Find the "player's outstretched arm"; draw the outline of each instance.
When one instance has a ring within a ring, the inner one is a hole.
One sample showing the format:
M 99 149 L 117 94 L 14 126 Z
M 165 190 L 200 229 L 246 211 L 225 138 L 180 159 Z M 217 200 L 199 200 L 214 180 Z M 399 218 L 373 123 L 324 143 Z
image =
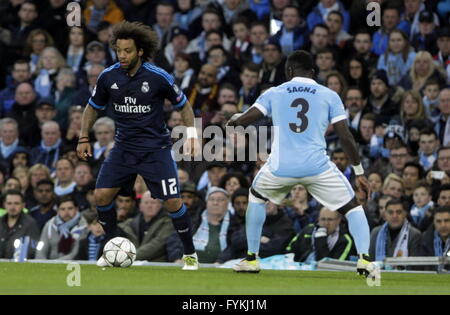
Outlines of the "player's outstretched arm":
M 350 161 L 354 169 L 356 177 L 356 183 L 357 187 L 361 189 L 367 193 L 367 196 L 370 196 L 370 190 L 368 182 L 364 174 L 364 170 L 362 166 L 355 140 L 349 129 L 348 124 L 346 119 L 337 122 L 333 124 L 333 126 L 338 136 L 343 150 L 349 158 Z
M 229 126 L 241 126 L 245 127 L 258 120 L 263 118 L 265 116 L 264 115 L 260 110 L 255 107 L 252 107 L 245 112 L 246 113 L 241 114 L 237 114 L 233 115 L 226 125 Z
M 79 142 L 77 146 L 77 154 L 79 158 L 85 161 L 87 160 L 87 158 L 92 156 L 92 150 L 91 146 L 89 142 L 89 132 L 94 124 L 98 116 L 97 112 L 93 107 L 88 104 L 85 109 L 83 113 L 81 129 L 80 135 Z
M 195 117 L 191 104 L 187 101 L 180 112 L 184 123 L 187 128 L 187 140 L 182 148 L 184 153 L 194 157 L 200 153 L 200 146 L 194 121 Z

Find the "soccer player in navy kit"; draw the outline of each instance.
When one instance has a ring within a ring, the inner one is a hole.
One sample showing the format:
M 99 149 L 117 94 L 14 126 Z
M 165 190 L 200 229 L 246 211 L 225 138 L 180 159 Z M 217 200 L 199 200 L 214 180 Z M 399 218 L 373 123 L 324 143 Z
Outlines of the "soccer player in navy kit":
M 147 62 L 158 49 L 158 37 L 149 27 L 139 23 L 122 22 L 114 27 L 112 40 L 119 62 L 104 70 L 100 75 L 82 118 L 82 128 L 77 148 L 78 158 L 85 160 L 93 155 L 88 135 L 97 117 L 97 111 L 112 105 L 113 118 L 116 124 L 115 145 L 100 169 L 94 194 L 99 217 L 106 234 L 112 238 L 117 226 L 114 198 L 121 188 L 130 189 L 134 184 L 138 173 L 143 177 L 153 197 L 164 200 L 164 206 L 170 213 L 175 228 L 184 246 L 184 270 L 198 270 L 198 261 L 192 239 L 192 230 L 190 218 L 180 196 L 178 178 L 176 165 L 171 155 L 171 140 L 170 133 L 165 123 L 163 107 L 165 98 L 169 100 L 181 113 L 187 128 L 187 141 L 184 148 L 193 156 L 198 150 L 197 136 L 194 124 L 194 115 L 192 108 L 183 92 L 174 84 L 174 80 L 167 72 Z M 102 266 L 106 263 L 100 258 L 98 265 Z

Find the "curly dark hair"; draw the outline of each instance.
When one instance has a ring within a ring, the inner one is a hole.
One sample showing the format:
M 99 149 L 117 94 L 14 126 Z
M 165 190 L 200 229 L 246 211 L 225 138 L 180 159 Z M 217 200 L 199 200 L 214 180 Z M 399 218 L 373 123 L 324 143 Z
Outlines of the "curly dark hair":
M 157 34 L 148 26 L 138 22 L 132 22 L 124 21 L 113 26 L 113 32 L 111 42 L 111 46 L 115 48 L 116 41 L 119 39 L 133 39 L 138 50 L 142 49 L 143 51 L 142 60 L 147 61 L 153 57 L 157 51 L 159 47 L 159 40 Z

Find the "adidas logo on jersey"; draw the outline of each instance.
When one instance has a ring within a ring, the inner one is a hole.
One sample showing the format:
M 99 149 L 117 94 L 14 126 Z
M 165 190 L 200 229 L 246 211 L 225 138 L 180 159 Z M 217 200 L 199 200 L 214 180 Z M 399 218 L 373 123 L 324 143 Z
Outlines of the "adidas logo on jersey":
M 116 83 L 114 83 L 111 87 L 111 89 L 119 89 Z

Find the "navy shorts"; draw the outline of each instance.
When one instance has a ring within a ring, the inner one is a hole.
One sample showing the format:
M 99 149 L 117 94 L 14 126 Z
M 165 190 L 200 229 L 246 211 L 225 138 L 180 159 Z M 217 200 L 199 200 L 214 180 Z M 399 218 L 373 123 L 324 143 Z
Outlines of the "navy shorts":
M 176 165 L 171 155 L 171 151 L 170 147 L 153 152 L 135 152 L 127 151 L 116 145 L 103 163 L 99 172 L 96 184 L 96 188 L 119 188 L 126 194 L 130 194 L 133 190 L 136 178 L 138 174 L 142 176 L 153 198 L 165 200 L 173 198 L 180 198 L 178 174 Z

